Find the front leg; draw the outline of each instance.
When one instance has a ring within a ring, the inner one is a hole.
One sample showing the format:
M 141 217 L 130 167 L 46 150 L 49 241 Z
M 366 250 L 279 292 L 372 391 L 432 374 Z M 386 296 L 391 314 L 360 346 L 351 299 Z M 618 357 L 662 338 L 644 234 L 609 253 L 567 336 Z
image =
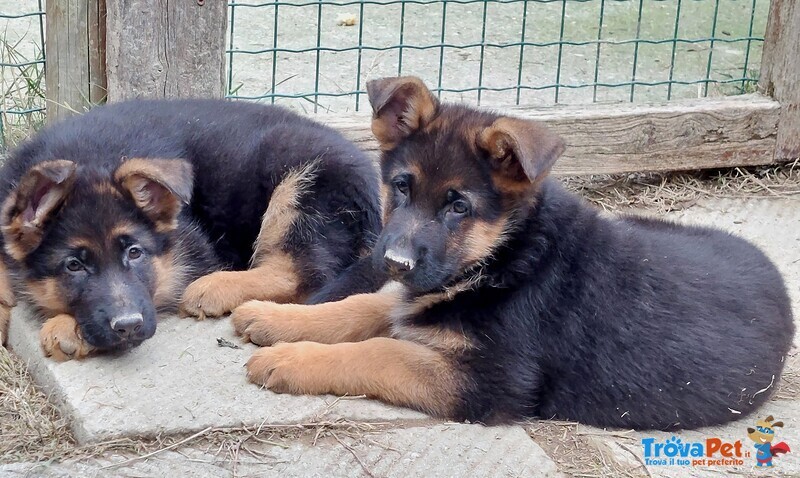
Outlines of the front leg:
M 279 393 L 307 394 L 364 395 L 395 405 L 416 409 L 437 417 L 454 417 L 458 412 L 458 406 L 464 379 L 451 360 L 440 353 L 411 342 L 387 338 L 374 338 L 361 342 L 329 345 L 310 342 L 284 343 L 258 350 L 247 363 L 248 376 L 251 381 Z
M 92 346 L 85 342 L 80 333 L 79 326 L 73 316 L 65 314 L 60 314 L 47 320 L 43 325 L 40 331 L 40 339 L 41 345 L 46 356 L 50 357 L 57 361 L 61 362 L 73 359 L 79 359 L 84 357 L 94 350 Z
M 289 254 L 277 253 L 264 258 L 257 267 L 244 271 L 223 271 L 215 272 L 197 279 L 188 286 L 181 300 L 180 307 L 182 313 L 202 320 L 207 317 L 218 317 L 227 313 L 245 302 L 252 300 L 266 300 L 278 302 L 292 302 L 296 300 L 300 280 L 296 272 L 294 261 Z
M 314 305 L 282 304 L 255 301 L 247 302 L 234 310 L 231 317 L 237 334 L 258 345 L 267 346 L 279 342 L 291 342 L 308 341 L 331 344 L 345 342 L 356 342 L 375 337 L 388 336 L 390 327 L 389 314 L 400 298 L 396 290 L 387 287 L 376 293 L 354 295 L 338 301 Z

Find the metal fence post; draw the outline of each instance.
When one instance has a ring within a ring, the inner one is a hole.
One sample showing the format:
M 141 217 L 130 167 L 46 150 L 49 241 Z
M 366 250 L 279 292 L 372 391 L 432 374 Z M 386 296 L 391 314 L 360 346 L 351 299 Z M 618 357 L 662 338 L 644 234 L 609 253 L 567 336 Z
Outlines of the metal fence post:
M 225 77 L 225 35 L 227 23 L 227 2 L 223 0 L 176 0 L 155 2 L 151 0 L 107 0 L 107 49 L 108 97 L 110 101 L 139 97 L 157 98 L 162 97 L 223 97 Z
M 781 112 L 778 125 L 777 141 L 774 160 L 791 160 L 800 157 L 800 6 L 796 0 L 772 0 L 768 20 L 763 52 L 759 85 L 759 90 L 775 99 L 781 104 Z

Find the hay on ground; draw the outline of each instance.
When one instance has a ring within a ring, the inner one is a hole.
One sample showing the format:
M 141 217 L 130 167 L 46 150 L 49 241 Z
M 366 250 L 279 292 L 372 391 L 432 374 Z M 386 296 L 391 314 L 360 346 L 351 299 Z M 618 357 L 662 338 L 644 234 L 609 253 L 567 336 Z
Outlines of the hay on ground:
M 681 172 L 620 174 L 616 175 L 598 175 L 560 178 L 567 188 L 578 193 L 605 210 L 610 211 L 631 208 L 647 209 L 659 213 L 683 210 L 703 199 L 733 198 L 738 199 L 774 197 L 787 197 L 800 194 L 800 159 L 791 162 L 775 165 L 754 167 Z

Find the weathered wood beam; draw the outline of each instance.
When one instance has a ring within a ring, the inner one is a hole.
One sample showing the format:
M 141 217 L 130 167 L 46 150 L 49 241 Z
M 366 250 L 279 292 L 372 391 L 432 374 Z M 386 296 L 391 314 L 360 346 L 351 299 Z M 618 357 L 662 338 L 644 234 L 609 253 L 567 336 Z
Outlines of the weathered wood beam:
M 46 66 L 47 121 L 52 122 L 66 115 L 88 110 L 92 105 L 102 102 L 106 95 L 105 56 L 105 0 L 48 0 L 46 4 L 46 26 L 47 34 L 45 42 Z
M 603 104 L 545 107 L 512 107 L 498 110 L 505 114 L 542 121 L 562 136 L 567 144 L 567 149 L 554 168 L 554 174 L 569 175 L 620 173 L 642 171 L 684 170 L 768 164 L 773 162 L 778 121 L 781 110 L 778 102 L 758 94 L 690 100 L 679 100 L 656 104 Z M 344 115 L 317 114 L 316 119 L 336 128 L 366 151 L 377 154 L 378 146 L 370 130 L 370 115 L 366 113 Z
M 222 0 L 107 0 L 107 51 L 108 95 L 110 102 L 131 98 L 177 98 L 198 97 L 221 98 L 224 92 L 225 76 L 225 36 L 227 25 L 227 2 Z

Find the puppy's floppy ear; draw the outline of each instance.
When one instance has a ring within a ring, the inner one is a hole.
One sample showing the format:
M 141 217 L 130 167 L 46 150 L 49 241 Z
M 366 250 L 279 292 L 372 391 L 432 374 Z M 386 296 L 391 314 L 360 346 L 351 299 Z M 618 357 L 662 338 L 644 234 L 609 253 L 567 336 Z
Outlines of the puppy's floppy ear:
M 783 427 L 784 425 L 782 421 L 777 421 L 773 423 L 770 425 L 773 427 Z
M 10 256 L 19 261 L 40 245 L 45 223 L 63 202 L 70 191 L 74 182 L 77 164 L 66 160 L 52 160 L 40 163 L 32 167 L 22 178 L 17 186 L 4 202 L 0 216 L 0 225 L 5 241 L 5 249 Z
M 485 129 L 479 134 L 477 142 L 479 148 L 485 150 L 488 154 L 494 170 L 506 180 L 526 186 L 536 182 L 548 174 L 554 163 L 563 152 L 565 148 L 563 141 L 559 136 L 538 122 L 509 117 L 500 117 L 490 126 Z
M 438 107 L 438 100 L 418 77 L 406 76 L 408 77 L 385 78 L 372 80 L 367 83 L 367 90 L 370 102 L 373 110 L 372 131 L 380 143 L 381 149 L 386 150 L 393 148 L 400 141 L 426 124 L 434 115 Z
M 183 205 L 189 203 L 192 195 L 193 179 L 193 170 L 189 163 L 180 159 L 164 159 L 134 158 L 123 162 L 114 173 L 114 179 L 123 189 L 127 190 L 137 207 L 156 223 L 157 228 L 162 231 L 174 229 L 177 225 L 176 220 Z
M 753 429 L 755 428 L 749 427 L 747 429 L 748 434 L 751 434 L 755 432 L 757 430 Z

